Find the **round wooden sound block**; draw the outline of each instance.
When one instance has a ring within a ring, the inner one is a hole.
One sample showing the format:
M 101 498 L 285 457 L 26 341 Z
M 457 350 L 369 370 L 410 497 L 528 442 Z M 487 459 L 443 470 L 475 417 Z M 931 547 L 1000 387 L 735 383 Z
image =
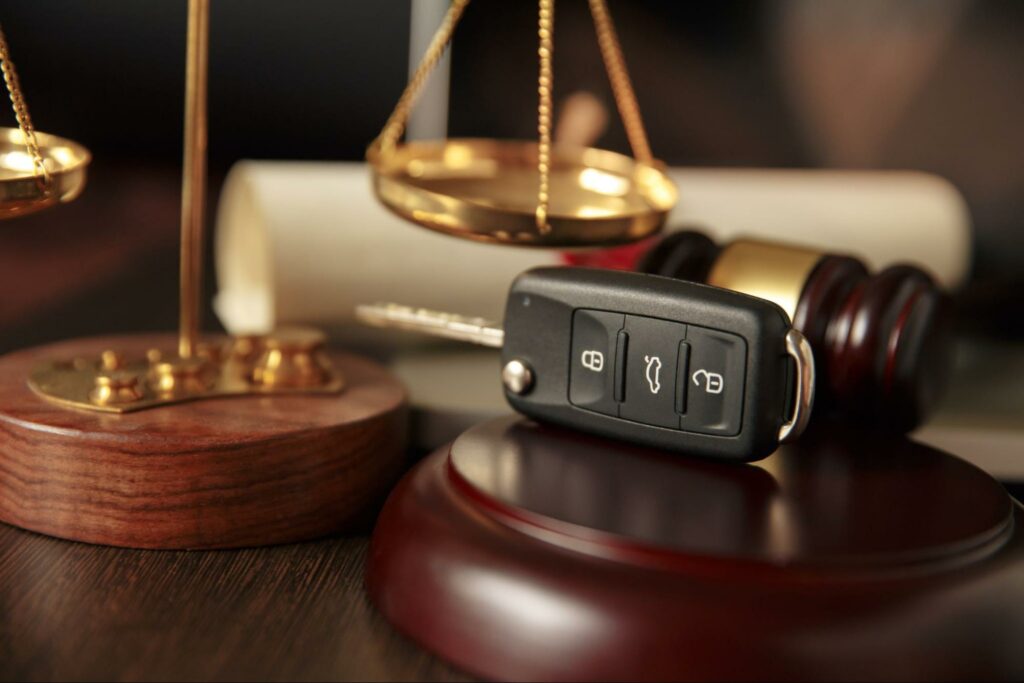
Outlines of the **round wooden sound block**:
M 1019 646 L 1024 620 L 1024 539 L 1019 529 L 1023 511 L 991 477 L 960 459 L 899 437 L 867 434 L 837 425 L 822 426 L 757 465 L 719 464 L 607 441 L 513 417 L 478 425 L 421 463 L 391 493 L 374 531 L 366 579 L 373 602 L 394 625 L 429 649 L 473 673 L 492 678 L 549 680 L 1010 678 L 1024 676 L 1024 651 Z
M 351 354 L 331 353 L 332 363 L 347 381 L 342 393 L 231 397 L 183 403 L 123 414 L 109 414 L 59 407 L 37 396 L 25 382 L 37 361 L 96 356 L 104 349 L 117 349 L 136 356 L 153 347 L 173 348 L 174 337 L 143 335 L 69 341 L 10 354 L 0 359 L 0 521 L 53 536 L 92 543 L 141 548 L 224 548 L 285 543 L 313 538 L 342 530 L 389 488 L 403 467 L 406 425 L 405 393 L 401 384 L 377 364 Z

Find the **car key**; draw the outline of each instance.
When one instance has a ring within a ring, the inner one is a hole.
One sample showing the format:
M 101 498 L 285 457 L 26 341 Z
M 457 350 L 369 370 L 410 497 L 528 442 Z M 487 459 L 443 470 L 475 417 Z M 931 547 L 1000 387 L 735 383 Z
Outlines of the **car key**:
M 814 364 L 810 347 L 780 307 L 766 300 L 719 288 L 642 273 L 583 268 L 551 267 L 526 271 L 513 282 L 507 299 L 504 329 L 488 321 L 391 304 L 360 306 L 356 315 L 366 323 L 414 330 L 502 349 L 502 380 L 509 405 L 527 416 L 592 433 L 688 454 L 734 461 L 753 461 L 769 455 L 780 443 L 796 438 L 806 426 L 813 402 Z

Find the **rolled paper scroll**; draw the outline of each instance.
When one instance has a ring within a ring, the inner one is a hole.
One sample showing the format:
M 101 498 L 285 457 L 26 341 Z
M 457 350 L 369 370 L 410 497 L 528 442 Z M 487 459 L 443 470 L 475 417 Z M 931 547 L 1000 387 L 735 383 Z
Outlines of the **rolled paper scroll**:
M 496 245 L 456 239 L 409 224 L 380 205 L 372 194 L 366 164 L 338 162 L 241 161 L 230 171 L 221 196 L 216 231 L 217 292 L 214 309 L 231 333 L 263 332 L 287 322 L 317 324 L 342 337 L 358 329 L 353 315 L 356 304 L 384 300 L 501 320 L 508 286 L 515 276 L 530 267 L 566 262 L 566 254 L 558 250 Z M 700 229 L 720 243 L 742 236 L 791 243 L 859 257 L 875 270 L 896 262 L 910 262 L 927 269 L 945 287 L 955 287 L 967 276 L 971 251 L 970 216 L 961 194 L 940 177 L 917 172 L 900 172 L 674 168 L 669 172 L 679 189 L 679 202 L 669 218 L 668 229 Z M 571 254 L 572 262 L 607 262 L 603 255 L 585 251 Z

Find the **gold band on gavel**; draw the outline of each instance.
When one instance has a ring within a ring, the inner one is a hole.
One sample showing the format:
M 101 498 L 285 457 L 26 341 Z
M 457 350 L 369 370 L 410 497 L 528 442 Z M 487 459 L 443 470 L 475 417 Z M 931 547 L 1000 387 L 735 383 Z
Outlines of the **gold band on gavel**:
M 725 247 L 718 257 L 708 277 L 708 284 L 737 291 L 769 300 L 783 308 L 792 320 L 807 279 L 824 254 L 817 251 L 791 246 L 765 243 L 749 240 L 737 240 Z

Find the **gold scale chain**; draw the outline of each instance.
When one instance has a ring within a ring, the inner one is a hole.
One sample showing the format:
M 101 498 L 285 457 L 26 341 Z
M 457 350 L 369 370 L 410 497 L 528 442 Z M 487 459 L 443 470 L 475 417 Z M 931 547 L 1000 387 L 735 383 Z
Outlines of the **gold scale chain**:
M 470 0 L 453 0 L 440 26 L 427 49 L 424 56 L 403 92 L 398 102 L 375 143 L 387 154 L 394 149 L 403 133 L 412 107 L 427 79 L 443 55 L 444 51 L 450 42 L 456 26 Z
M 535 216 L 536 226 L 541 235 L 550 232 L 551 228 L 548 219 L 550 196 L 550 186 L 553 72 L 552 68 L 554 20 L 554 0 L 539 0 L 538 27 L 539 45 L 538 49 L 539 63 L 538 93 L 539 97 L 538 108 L 538 198 Z
M 606 4 L 606 0 L 588 0 L 602 56 L 620 115 L 634 156 L 639 163 L 650 164 L 653 158 L 619 40 Z M 550 193 L 553 70 L 554 0 L 539 0 L 538 29 L 539 42 L 538 53 L 540 65 L 538 81 L 538 201 L 536 211 L 536 225 L 541 234 L 551 231 L 548 221 Z M 452 0 L 450 7 L 422 59 L 373 146 L 385 154 L 392 152 L 402 136 L 411 110 L 423 86 L 450 42 L 456 26 L 470 0 Z
M 31 119 L 21 91 L 19 80 L 13 63 L 10 58 L 10 54 L 5 35 L 0 26 L 0 65 L 18 125 L 24 138 L 26 146 L 33 160 L 35 176 L 41 180 L 40 189 L 45 192 L 50 187 L 50 175 L 45 165 L 40 151 Z
M 617 34 L 606 4 L 606 0 L 589 0 L 590 9 L 595 25 L 599 46 L 619 112 L 635 159 L 644 164 L 652 164 L 653 158 L 635 94 Z

